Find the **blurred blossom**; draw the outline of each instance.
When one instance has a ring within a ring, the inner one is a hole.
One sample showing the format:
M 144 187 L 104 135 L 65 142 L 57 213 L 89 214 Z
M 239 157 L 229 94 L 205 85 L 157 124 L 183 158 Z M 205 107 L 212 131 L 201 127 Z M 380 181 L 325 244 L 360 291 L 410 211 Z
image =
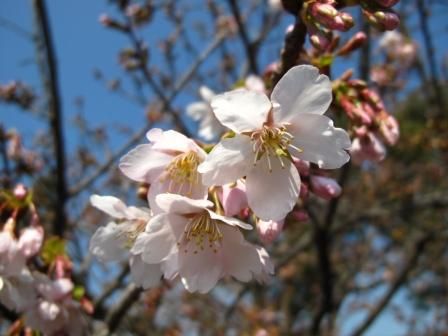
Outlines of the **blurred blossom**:
M 210 103 L 212 99 L 216 94 L 212 90 L 205 86 L 200 86 L 199 93 L 202 101 L 192 103 L 187 106 L 186 111 L 187 115 L 191 117 L 194 121 L 199 121 L 199 126 L 198 133 L 200 137 L 207 141 L 213 140 L 219 137 L 225 130 L 225 129 L 221 124 L 216 118 L 212 110 Z
M 377 135 L 369 131 L 365 136 L 359 137 L 354 138 L 350 152 L 353 161 L 359 164 L 366 160 L 377 162 L 382 161 L 385 157 L 386 153 L 386 149 L 384 145 Z
M 80 336 L 85 335 L 87 324 L 85 318 L 83 317 L 81 305 L 77 301 L 73 300 L 71 295 L 74 286 L 71 280 L 64 278 L 52 280 L 45 275 L 36 273 L 34 274 L 38 297 L 36 303 L 28 308 L 25 313 L 24 319 L 27 326 L 40 331 L 46 335 L 53 336 L 61 335 L 76 336 Z

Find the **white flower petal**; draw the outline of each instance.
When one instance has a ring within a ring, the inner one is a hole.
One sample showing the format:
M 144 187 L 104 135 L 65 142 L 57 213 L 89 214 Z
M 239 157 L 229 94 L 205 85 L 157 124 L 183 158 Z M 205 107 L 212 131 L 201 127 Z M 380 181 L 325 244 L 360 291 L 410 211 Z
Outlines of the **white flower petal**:
M 186 114 L 194 120 L 197 121 L 202 119 L 207 115 L 212 113 L 210 105 L 204 102 L 195 102 L 190 104 L 189 104 L 186 109 Z
M 251 230 L 254 228 L 249 224 L 244 222 L 236 218 L 232 217 L 221 216 L 210 210 L 206 209 L 212 219 L 218 220 L 222 222 L 231 226 L 236 226 L 247 230 Z
M 160 134 L 158 133 L 157 137 L 151 136 L 149 134 L 148 138 L 155 139 L 157 140 L 152 142 L 152 149 L 169 153 L 173 152 L 187 152 L 192 150 L 196 152 L 203 151 L 193 140 L 178 132 L 173 130 L 167 130 L 169 131 L 164 131 Z
M 172 214 L 160 214 L 153 217 L 148 224 L 146 232 L 141 233 L 137 238 L 131 250 L 131 254 L 141 254 L 141 257 L 145 263 L 154 264 L 164 261 L 169 255 L 177 250 L 177 242 L 185 227 L 187 220 L 183 217 Z
M 187 214 L 191 214 L 201 212 L 206 208 L 212 207 L 213 203 L 207 200 L 203 199 L 193 199 L 177 194 L 166 193 L 164 194 L 160 194 L 156 196 L 156 202 L 159 208 L 163 211 L 167 213 L 180 214 L 178 215 Z
M 140 255 L 135 255 L 130 258 L 130 270 L 132 278 L 134 282 L 137 286 L 141 286 L 145 290 L 149 288 L 157 286 L 160 282 L 162 274 L 160 267 L 160 264 L 150 264 L 144 263 Z
M 300 159 L 318 164 L 320 168 L 327 169 L 334 169 L 340 167 L 350 160 L 350 155 L 345 151 L 350 149 L 351 145 L 350 139 L 346 131 L 340 128 L 335 128 L 332 120 L 325 116 L 306 113 L 301 115 L 300 123 L 287 131 L 294 135 L 293 144 L 297 147 L 303 150 L 299 153 L 295 152 L 292 154 Z
M 217 119 L 225 126 L 237 133 L 246 132 L 260 128 L 266 120 L 269 112 L 272 106 L 270 101 L 265 94 L 247 90 L 245 89 L 238 89 L 215 96 L 212 100 L 211 105 Z
M 283 170 L 278 159 L 270 157 L 272 172 L 269 172 L 266 156 L 265 154 L 247 176 L 246 181 L 246 189 L 249 205 L 256 215 L 263 220 L 281 220 L 285 218 L 288 213 L 292 210 L 297 201 L 300 187 L 300 178 L 296 168 L 289 160 L 283 159 L 285 167 Z
M 191 292 L 207 293 L 215 286 L 222 275 L 222 263 L 219 261 L 222 251 L 215 252 L 209 245 L 205 244 L 204 250 L 199 251 L 196 255 L 191 249 L 187 252 L 183 251 L 179 251 L 179 274 L 186 289 Z
M 119 164 L 119 168 L 124 175 L 133 180 L 140 182 L 145 182 L 152 183 L 153 180 L 158 177 L 173 158 L 173 155 L 165 153 L 159 150 L 155 150 L 151 144 L 144 144 L 138 146 L 122 157 Z
M 110 196 L 91 195 L 90 200 L 91 205 L 104 212 L 110 216 L 115 218 L 122 219 L 126 217 L 126 211 L 127 209 L 126 204 L 116 197 Z
M 263 267 L 257 250 L 255 246 L 245 241 L 242 234 L 238 229 L 224 226 L 220 229 L 224 237 L 222 246 L 224 261 L 223 259 L 224 267 L 224 273 L 233 277 L 240 281 L 246 282 L 251 280 L 254 274 L 261 273 Z
M 280 108 L 276 108 L 274 114 L 274 120 L 276 123 L 281 122 L 290 122 L 301 117 L 301 113 L 323 114 L 326 112 L 332 100 L 332 92 L 331 83 L 327 76 L 323 75 L 319 75 L 319 71 L 316 67 L 308 65 L 300 65 L 290 69 L 280 80 L 273 90 L 271 97 L 272 100 L 280 104 Z
M 216 118 L 213 113 L 211 113 L 203 118 L 200 124 L 199 128 L 198 133 L 200 137 L 207 141 L 210 141 L 217 138 L 218 137 L 226 130 Z
M 212 99 L 216 94 L 216 93 L 212 91 L 212 90 L 205 86 L 201 86 L 199 89 L 199 93 L 202 99 L 203 100 L 208 103 L 210 103 Z
M 198 172 L 202 174 L 202 180 L 204 184 L 209 186 L 214 185 L 222 185 L 236 181 L 237 179 L 246 175 L 252 166 L 252 159 L 254 155 L 251 142 L 249 137 L 244 135 L 237 135 L 232 138 L 226 138 L 216 145 L 207 157 L 205 161 L 198 166 Z
M 89 249 L 91 253 L 97 257 L 101 262 L 105 262 L 114 261 L 122 259 L 127 251 L 125 247 L 126 240 L 126 236 L 122 234 L 122 229 L 119 227 L 126 224 L 117 224 L 113 222 L 109 222 L 105 227 L 101 227 L 96 230 L 90 241 Z

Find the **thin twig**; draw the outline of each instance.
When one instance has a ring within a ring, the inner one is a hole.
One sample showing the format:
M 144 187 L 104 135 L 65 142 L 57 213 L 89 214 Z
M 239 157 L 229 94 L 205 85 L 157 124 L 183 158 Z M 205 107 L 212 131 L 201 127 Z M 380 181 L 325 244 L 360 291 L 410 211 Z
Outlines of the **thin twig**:
M 377 303 L 370 313 L 360 325 L 352 334 L 352 336 L 359 336 L 363 334 L 372 324 L 388 304 L 393 297 L 401 286 L 405 283 L 410 272 L 416 265 L 420 256 L 424 251 L 426 246 L 431 240 L 433 238 L 431 234 L 426 234 L 417 239 L 413 246 L 412 250 L 404 266 L 401 271 L 391 285 L 389 289 L 381 299 Z
M 103 310 L 101 309 L 104 303 L 113 293 L 123 285 L 123 281 L 129 273 L 130 269 L 128 264 L 126 264 L 118 275 L 114 280 L 114 281 L 106 286 L 103 291 L 94 302 L 94 310 L 95 312 Z
M 117 303 L 113 306 L 111 308 L 105 319 L 107 325 L 110 333 L 114 332 L 117 328 L 122 320 L 125 316 L 127 312 L 131 307 L 138 299 L 142 291 L 142 289 L 138 287 L 131 283 L 125 290 Z

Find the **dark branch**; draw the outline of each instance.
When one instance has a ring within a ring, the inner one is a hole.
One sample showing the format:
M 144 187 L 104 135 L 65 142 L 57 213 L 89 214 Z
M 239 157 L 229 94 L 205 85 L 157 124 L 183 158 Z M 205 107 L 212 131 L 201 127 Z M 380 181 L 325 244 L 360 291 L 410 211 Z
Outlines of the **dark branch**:
M 439 111 L 439 116 L 443 115 L 445 109 L 442 89 L 439 82 L 437 71 L 437 67 L 436 62 L 434 58 L 435 54 L 432 36 L 429 30 L 427 9 L 425 7 L 423 0 L 417 0 L 417 5 L 422 33 L 424 38 L 423 39 L 425 47 L 429 65 L 431 76 L 431 80 L 434 92 L 435 98 Z
M 257 55 L 257 48 L 255 44 L 250 40 L 246 30 L 246 28 L 242 18 L 238 4 L 236 0 L 228 0 L 229 5 L 233 16 L 238 26 L 238 31 L 244 46 L 249 63 L 249 67 L 251 72 L 258 75 L 259 68 L 258 70 Z
M 55 212 L 56 214 L 53 225 L 53 232 L 58 235 L 62 236 L 66 226 L 66 221 L 65 206 L 67 198 L 65 155 L 63 129 L 63 121 L 58 83 L 57 64 L 51 33 L 51 31 L 44 0 L 32 0 L 33 8 L 36 21 L 36 35 L 37 57 L 48 106 L 49 123 L 51 135 L 53 139 L 56 162 L 56 178 L 57 198 L 55 206 Z
M 127 312 L 131 307 L 138 299 L 142 290 L 142 289 L 138 287 L 131 283 L 126 289 L 123 294 L 120 298 L 118 302 L 111 308 L 106 318 L 106 323 L 108 327 L 109 332 L 112 333 L 116 330 L 119 325 L 121 321 L 125 316 Z

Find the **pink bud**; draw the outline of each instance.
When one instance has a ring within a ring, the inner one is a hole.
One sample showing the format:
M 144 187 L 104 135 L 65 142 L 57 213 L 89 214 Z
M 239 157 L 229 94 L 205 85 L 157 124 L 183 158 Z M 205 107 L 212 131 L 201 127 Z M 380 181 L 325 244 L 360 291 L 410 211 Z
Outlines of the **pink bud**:
M 24 256 L 28 258 L 36 255 L 39 251 L 42 245 L 44 233 L 43 232 L 43 228 L 39 226 L 40 227 L 30 227 L 26 228 L 22 231 L 18 242 L 18 246 Z
M 239 214 L 244 209 L 248 207 L 246 192 L 246 187 L 244 183 L 239 179 L 235 184 L 231 185 L 231 184 L 224 185 L 222 188 L 222 193 L 221 202 L 223 206 L 224 210 L 224 214 L 227 216 L 234 216 Z
M 293 160 L 293 162 L 298 171 L 301 176 L 308 176 L 309 174 L 310 167 L 310 163 L 307 161 L 302 160 L 294 157 Z
M 342 190 L 339 184 L 334 179 L 322 176 L 313 175 L 310 180 L 311 182 L 311 189 L 317 196 L 322 198 L 326 200 L 330 200 L 339 196 Z
M 19 200 L 24 200 L 26 197 L 28 193 L 28 191 L 26 187 L 22 184 L 17 184 L 14 189 L 13 192 L 14 196 Z
M 282 232 L 284 224 L 284 220 L 278 221 L 271 221 L 273 220 L 267 221 L 259 220 L 257 223 L 257 231 L 259 236 L 263 243 L 268 244 L 272 243 L 280 234 Z
M 342 56 L 347 55 L 360 47 L 364 44 L 367 39 L 366 33 L 362 32 L 358 32 L 351 38 L 338 50 L 337 55 L 338 55 Z
M 388 144 L 391 145 L 395 145 L 399 138 L 399 126 L 397 120 L 391 115 L 387 115 L 387 117 L 380 121 L 380 131 L 382 135 L 385 139 Z
M 399 0 L 375 0 L 376 3 L 383 7 L 388 8 L 393 6 L 399 2 Z
M 309 220 L 309 214 L 304 210 L 296 210 L 291 213 L 294 219 L 295 219 L 300 222 L 305 222 Z
M 378 137 L 373 133 L 369 132 L 366 137 L 357 137 L 353 140 L 352 145 L 350 152 L 352 158 L 354 162 L 359 164 L 366 160 L 377 162 L 382 161 L 385 157 L 386 153 L 386 149 L 384 145 Z

